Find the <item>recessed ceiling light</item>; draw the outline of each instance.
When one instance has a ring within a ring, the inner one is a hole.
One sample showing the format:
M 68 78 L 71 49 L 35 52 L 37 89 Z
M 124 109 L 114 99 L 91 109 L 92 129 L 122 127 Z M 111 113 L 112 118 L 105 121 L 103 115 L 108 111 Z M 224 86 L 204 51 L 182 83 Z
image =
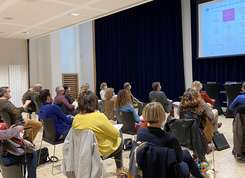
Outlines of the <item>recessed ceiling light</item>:
M 11 17 L 2 17 L 6 20 L 13 20 L 13 18 Z
M 81 14 L 79 13 L 74 12 L 74 13 L 69 14 L 72 16 L 79 16 Z

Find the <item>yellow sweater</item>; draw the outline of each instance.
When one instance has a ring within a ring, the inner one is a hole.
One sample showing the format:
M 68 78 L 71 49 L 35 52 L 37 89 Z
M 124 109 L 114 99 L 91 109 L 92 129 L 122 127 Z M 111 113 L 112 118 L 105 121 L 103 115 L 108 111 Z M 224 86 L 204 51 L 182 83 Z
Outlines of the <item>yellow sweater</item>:
M 72 126 L 74 129 L 78 129 L 82 130 L 87 129 L 91 129 L 95 134 L 97 140 L 100 153 L 103 157 L 106 157 L 112 154 L 119 147 L 121 143 L 121 139 L 119 131 L 116 129 L 103 113 L 97 112 L 92 112 L 94 113 L 81 114 L 77 114 L 74 119 L 73 122 Z

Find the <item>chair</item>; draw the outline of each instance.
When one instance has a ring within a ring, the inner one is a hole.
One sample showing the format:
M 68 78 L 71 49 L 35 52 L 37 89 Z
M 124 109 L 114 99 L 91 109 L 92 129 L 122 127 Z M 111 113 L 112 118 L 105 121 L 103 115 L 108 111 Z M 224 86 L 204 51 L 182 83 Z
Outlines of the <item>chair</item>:
M 137 134 L 136 133 L 135 124 L 133 112 L 124 112 L 120 111 L 118 114 L 117 120 L 119 124 L 123 124 L 122 131 L 122 133 L 133 135 Z
M 226 90 L 228 105 L 227 104 L 226 118 L 234 117 L 234 113 L 230 110 L 229 111 L 229 107 L 231 103 L 236 97 L 237 96 L 239 95 L 241 88 L 241 83 L 237 83 L 234 82 L 230 83 L 225 83 L 224 86 L 225 90 Z
M 114 101 L 112 100 L 104 100 L 103 103 L 103 109 L 104 107 L 103 111 L 105 115 L 106 115 L 109 120 L 115 120 L 115 114 L 114 105 Z
M 63 155 L 62 170 L 65 175 L 69 178 L 73 178 L 75 177 L 80 178 L 84 177 L 97 178 L 102 177 L 103 173 L 103 165 L 102 160 L 100 156 L 98 145 L 95 135 L 92 130 L 86 129 L 81 131 L 81 130 L 70 129 L 70 130 L 64 142 L 63 149 Z M 76 161 L 73 163 L 74 159 Z
M 43 135 L 41 143 L 40 148 L 42 147 L 42 142 L 43 140 L 47 142 L 52 145 L 53 145 L 53 153 L 51 157 L 50 158 L 52 162 L 52 174 L 54 175 L 53 171 L 54 167 L 54 163 L 59 161 L 58 157 L 55 156 L 56 146 L 57 145 L 63 143 L 65 138 L 58 140 L 57 141 L 56 134 L 56 130 L 55 123 L 54 119 L 50 118 L 46 118 L 48 119 L 41 119 L 43 122 Z M 39 164 L 40 156 L 42 154 L 39 154 L 38 164 Z
M 223 114 L 223 111 L 221 107 L 220 96 L 219 98 L 220 89 L 220 85 L 215 82 L 206 82 L 208 83 L 204 85 L 204 88 L 207 93 L 211 98 L 215 99 L 215 104 L 214 108 L 218 110 L 219 114 Z
M 5 166 L 1 165 L 0 167 L 2 176 L 4 177 L 2 178 L 23 178 L 22 167 L 21 165 L 17 165 Z
M 197 119 L 174 119 L 174 118 L 170 120 L 165 124 L 165 128 L 168 128 L 168 131 L 172 133 L 177 139 L 181 145 L 188 148 L 196 153 L 198 158 L 202 160 L 206 159 L 205 158 L 205 154 L 207 153 L 207 144 L 199 126 L 200 120 L 196 118 Z

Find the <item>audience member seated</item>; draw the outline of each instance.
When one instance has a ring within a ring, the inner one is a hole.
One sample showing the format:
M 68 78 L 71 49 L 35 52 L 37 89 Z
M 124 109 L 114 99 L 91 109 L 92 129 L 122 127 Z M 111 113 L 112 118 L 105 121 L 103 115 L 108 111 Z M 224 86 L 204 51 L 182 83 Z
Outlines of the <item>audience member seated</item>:
M 111 120 L 115 120 L 115 102 L 116 98 L 114 96 L 113 98 L 114 89 L 112 88 L 109 88 L 105 89 L 104 99 L 103 103 L 104 107 L 103 105 L 104 109 L 104 113 L 107 117 L 107 118 Z
M 24 104 L 26 100 L 30 100 L 32 101 L 29 105 L 27 109 L 28 112 L 31 113 L 33 112 L 38 113 L 40 108 L 41 103 L 40 102 L 39 98 L 40 92 L 42 89 L 42 85 L 40 84 L 35 84 L 29 89 L 27 89 L 29 90 L 25 92 L 22 98 L 22 103 Z
M 89 86 L 90 87 L 88 83 L 84 83 L 86 84 L 81 85 L 80 90 L 80 94 L 85 95 L 91 94 L 93 92 L 89 90 Z
M 27 108 L 28 106 L 31 102 L 31 100 L 26 100 L 24 105 L 23 106 L 18 108 L 12 104 L 10 100 L 11 96 L 9 87 L 1 87 L 0 90 L 0 115 L 2 116 L 2 120 L 6 123 L 8 127 L 12 125 L 24 125 L 25 128 L 27 128 L 29 129 L 25 131 L 24 139 L 25 138 L 30 141 L 33 142 L 37 134 L 41 128 L 42 127 L 42 123 L 36 120 L 27 118 L 23 119 L 22 114 L 22 112 L 27 111 Z M 9 115 L 8 116 L 7 118 L 5 114 Z
M 70 95 L 71 90 L 70 87 L 69 87 L 65 85 L 63 86 L 64 90 L 64 93 L 65 97 L 70 105 L 71 104 L 76 100 Z
M 153 82 L 152 85 L 152 90 L 149 94 L 149 101 L 152 102 L 154 101 L 157 102 L 161 103 L 165 111 L 168 113 L 171 111 L 172 105 L 170 101 L 167 97 L 165 93 L 166 92 L 161 91 L 161 86 L 160 82 Z
M 134 116 L 134 119 L 135 123 L 139 123 L 140 120 L 138 115 L 135 110 L 132 104 L 132 102 L 130 92 L 128 92 L 128 90 L 123 89 L 119 91 L 117 96 L 116 103 L 116 108 L 118 112 L 132 112 Z
M 203 103 L 203 108 L 205 111 L 207 115 L 210 119 L 214 121 L 215 125 L 215 131 L 217 132 L 219 127 L 221 127 L 222 123 L 218 123 L 218 111 L 217 109 L 213 109 L 213 105 L 215 102 L 215 100 L 210 98 L 207 94 L 206 92 L 202 91 L 201 91 L 203 87 L 202 83 L 198 81 L 194 81 L 192 84 L 192 89 L 196 90 L 204 102 Z
M 87 95 L 80 95 L 78 102 L 80 113 L 76 115 L 73 121 L 72 125 L 73 129 L 84 130 L 89 129 L 93 131 L 96 137 L 98 143 L 99 151 L 102 157 L 105 158 L 114 157 L 116 165 L 117 171 L 117 175 L 119 176 L 124 173 L 122 155 L 123 144 L 123 140 L 119 132 L 111 123 L 104 114 L 97 111 L 98 109 L 98 100 L 97 96 L 93 93 L 91 93 Z
M 101 83 L 100 88 L 100 94 L 101 100 L 105 100 L 105 93 L 107 88 L 107 84 L 108 83 L 105 82 Z
M 19 156 L 14 155 L 8 152 L 7 150 L 8 145 L 4 142 L 2 142 L 12 138 L 19 138 L 21 132 L 24 132 L 24 127 L 22 126 L 14 126 L 16 127 L 11 127 L 7 129 L 4 130 L 0 129 L 0 141 L 1 139 L 0 146 L 0 150 L 2 150 L 2 152 L 0 154 L 0 161 L 3 166 L 9 166 L 19 164 L 26 164 L 27 170 L 27 178 L 35 178 L 38 176 L 36 175 L 37 159 L 36 152 L 34 151 L 31 153 L 27 153 L 23 155 Z
M 130 83 L 129 82 L 125 82 L 123 86 L 123 88 L 129 92 L 130 94 L 131 99 L 132 103 L 135 108 L 143 107 L 143 103 L 138 100 L 138 99 L 134 97 L 131 91 L 131 87 L 132 88 Z
M 72 115 L 75 109 L 75 106 L 69 103 L 70 102 L 66 99 L 65 95 L 64 91 L 65 92 L 64 88 L 62 86 L 58 86 L 57 88 L 56 86 L 56 94 L 57 94 L 54 99 L 54 103 L 58 105 L 64 113 L 65 114 L 70 114 Z
M 195 81 L 192 83 L 192 87 L 190 88 L 192 88 L 199 92 L 199 93 L 201 97 L 206 103 L 210 104 L 210 105 L 212 108 L 215 103 L 215 100 L 209 97 L 210 96 L 206 93 L 208 92 L 202 91 L 203 87 L 202 83 L 199 81 Z
M 206 109 L 207 110 L 209 109 L 201 98 L 197 91 L 193 89 L 190 88 L 185 91 L 183 96 L 182 97 L 180 105 L 179 112 L 180 119 L 195 119 L 197 118 L 201 120 L 200 126 L 199 126 L 203 131 L 205 136 L 208 143 L 212 141 L 214 131 L 215 121 L 209 115 L 212 115 L 212 111 L 208 115 Z
M 55 123 L 56 131 L 57 132 L 56 135 L 57 140 L 62 139 L 67 135 L 72 124 L 72 119 L 70 116 L 66 116 L 62 111 L 60 107 L 55 104 L 52 104 L 52 100 L 50 92 L 48 89 L 45 89 L 40 92 L 40 94 L 41 106 L 39 114 L 39 118 L 42 120 L 47 119 L 54 119 Z
M 243 82 L 241 90 L 241 94 L 236 97 L 232 102 L 229 107 L 229 109 L 235 112 L 236 112 L 237 107 L 241 105 L 245 105 L 245 82 Z
M 197 165 L 194 161 L 190 154 L 187 150 L 182 150 L 180 145 L 177 140 L 174 136 L 162 130 L 163 123 L 164 123 L 166 118 L 164 109 L 163 108 L 161 104 L 157 102 L 153 102 L 146 105 L 143 114 L 144 119 L 148 122 L 148 124 L 147 128 L 141 128 L 138 130 L 137 137 L 137 141 L 150 143 L 156 146 L 169 148 L 174 149 L 176 154 L 177 160 L 179 164 L 181 177 L 189 177 L 189 170 L 191 173 L 194 177 L 203 178 L 203 177 L 199 170 Z

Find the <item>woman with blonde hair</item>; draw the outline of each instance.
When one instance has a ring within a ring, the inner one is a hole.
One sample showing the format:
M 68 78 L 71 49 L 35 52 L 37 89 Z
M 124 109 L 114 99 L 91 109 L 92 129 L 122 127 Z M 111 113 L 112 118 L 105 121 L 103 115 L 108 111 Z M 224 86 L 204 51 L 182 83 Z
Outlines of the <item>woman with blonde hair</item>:
M 165 132 L 162 128 L 164 121 L 165 123 L 166 117 L 165 112 L 162 105 L 160 103 L 156 102 L 152 102 L 148 104 L 147 104 L 144 109 L 143 116 L 146 121 L 148 124 L 147 128 L 141 128 L 138 130 L 137 137 L 137 141 L 150 143 L 156 146 L 162 147 L 166 147 L 174 150 L 176 154 L 176 158 L 179 165 L 180 170 L 179 170 L 182 178 L 187 177 L 189 177 L 189 170 L 193 176 L 199 178 L 203 178 L 203 177 L 198 168 L 197 165 L 192 158 L 190 154 L 187 150 L 182 150 L 177 138 L 169 133 Z
M 217 109 L 213 109 L 213 105 L 215 104 L 215 100 L 209 97 L 207 93 L 204 91 L 202 91 L 203 86 L 201 82 L 199 81 L 194 81 L 192 84 L 192 89 L 193 89 L 198 93 L 200 97 L 203 101 L 202 102 L 202 106 L 204 110 L 204 111 L 209 119 L 213 121 L 215 128 L 215 130 L 217 133 L 219 126 L 220 128 L 222 124 L 220 123 L 218 123 L 218 111 Z
M 139 123 L 140 120 L 138 115 L 135 110 L 132 104 L 131 96 L 129 92 L 125 89 L 123 89 L 119 91 L 117 96 L 116 103 L 116 107 L 118 112 L 132 112 L 134 116 L 134 119 L 135 123 Z
M 209 97 L 207 93 L 208 92 L 202 91 L 203 87 L 202 83 L 199 81 L 195 81 L 192 83 L 192 87 L 191 88 L 195 90 L 199 93 L 201 97 L 206 103 L 210 104 L 211 108 L 215 103 L 215 100 Z

